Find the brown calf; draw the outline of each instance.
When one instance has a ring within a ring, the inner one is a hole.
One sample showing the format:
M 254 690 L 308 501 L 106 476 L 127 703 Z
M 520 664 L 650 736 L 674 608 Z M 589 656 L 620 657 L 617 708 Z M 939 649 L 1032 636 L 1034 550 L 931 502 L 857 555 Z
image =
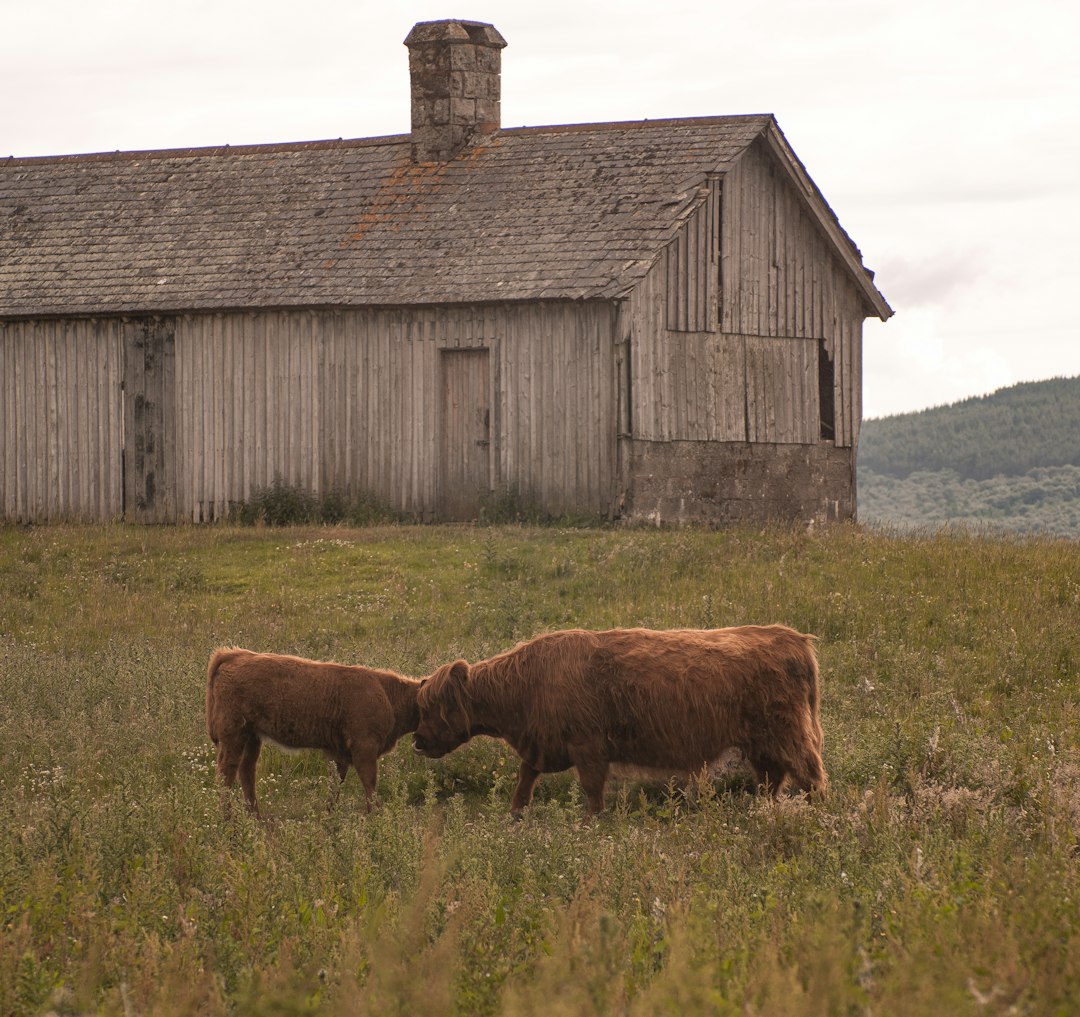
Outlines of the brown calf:
M 271 653 L 256 653 L 242 648 L 220 648 L 213 653 L 207 669 L 206 712 L 208 733 L 217 749 L 217 769 L 227 788 L 233 785 L 238 774 L 247 805 L 258 816 L 255 788 L 256 764 L 264 741 L 289 749 L 320 749 L 335 766 L 342 783 L 351 764 L 363 782 L 369 812 L 376 789 L 377 758 L 391 749 L 401 736 L 416 729 L 418 721 L 417 694 L 420 681 L 390 672 Z
M 819 719 L 819 676 L 813 637 L 778 625 L 704 630 L 617 629 L 606 631 L 567 630 L 540 636 L 500 655 L 470 665 L 464 659 L 444 666 L 422 683 L 419 695 L 420 720 L 414 735 L 414 750 L 436 759 L 481 733 L 504 739 L 522 757 L 511 809 L 516 816 L 528 804 L 539 774 L 575 767 L 591 812 L 601 812 L 610 765 L 620 764 L 657 771 L 696 773 L 737 748 L 754 769 L 758 781 L 775 797 L 789 780 L 810 792 L 824 794 L 828 781 L 821 757 L 823 737 Z

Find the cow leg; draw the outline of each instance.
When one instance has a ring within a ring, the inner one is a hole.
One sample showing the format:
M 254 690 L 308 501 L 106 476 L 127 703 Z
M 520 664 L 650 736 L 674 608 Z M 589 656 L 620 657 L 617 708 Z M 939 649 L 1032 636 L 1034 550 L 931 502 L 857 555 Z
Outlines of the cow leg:
M 371 813 L 377 789 L 377 746 L 362 746 L 358 749 L 354 749 L 352 756 L 352 764 L 359 776 L 365 791 L 367 813 Z
M 328 772 L 330 777 L 331 789 L 327 808 L 331 812 L 335 807 L 340 796 L 342 786 L 346 778 L 350 763 L 348 759 L 327 755 Z M 336 773 L 338 780 L 334 779 Z
M 594 815 L 603 812 L 605 801 L 605 791 L 609 765 L 606 759 L 591 753 L 576 753 L 573 760 L 579 780 L 586 797 L 587 811 Z
M 222 738 L 217 744 L 217 756 L 216 760 L 217 772 L 223 783 L 225 788 L 231 789 L 235 782 L 242 753 L 242 747 L 236 748 L 227 738 Z
M 826 796 L 828 785 L 828 778 L 819 753 L 815 751 L 809 751 L 806 757 L 800 761 L 795 770 L 795 778 L 798 784 L 811 800 L 822 799 Z
M 758 785 L 766 790 L 772 799 L 777 799 L 787 776 L 787 768 L 775 759 L 765 755 L 756 755 L 751 758 L 751 765 L 755 773 Z
M 255 816 L 260 816 L 256 800 L 255 781 L 256 767 L 261 749 L 261 741 L 258 736 L 252 733 L 245 740 L 239 764 L 239 776 L 241 787 L 250 810 Z
M 540 775 L 539 771 L 522 758 L 519 768 L 518 783 L 512 799 L 511 814 L 513 818 L 520 819 L 523 809 L 530 804 L 536 783 Z

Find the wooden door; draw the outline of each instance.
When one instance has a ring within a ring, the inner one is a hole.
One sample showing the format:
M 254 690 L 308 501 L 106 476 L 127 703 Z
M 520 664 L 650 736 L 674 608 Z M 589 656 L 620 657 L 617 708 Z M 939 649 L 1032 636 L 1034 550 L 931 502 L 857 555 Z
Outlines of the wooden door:
M 439 351 L 439 424 L 439 487 L 440 517 L 449 520 L 469 520 L 477 517 L 490 493 L 491 465 L 491 413 L 489 355 L 488 349 L 455 349 Z
M 145 318 L 126 322 L 124 329 L 124 514 L 129 521 L 148 523 L 174 522 L 176 517 L 174 402 L 175 329 L 171 318 Z

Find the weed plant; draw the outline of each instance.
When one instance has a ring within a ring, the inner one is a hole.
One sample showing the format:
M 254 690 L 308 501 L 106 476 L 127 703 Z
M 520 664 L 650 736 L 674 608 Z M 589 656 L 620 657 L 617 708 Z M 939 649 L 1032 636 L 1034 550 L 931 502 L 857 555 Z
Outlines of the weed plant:
M 363 526 L 396 522 L 399 514 L 369 494 L 349 495 L 335 488 L 319 496 L 299 486 L 286 483 L 279 476 L 268 487 L 255 490 L 249 501 L 235 506 L 231 513 L 231 521 L 241 525 L 293 526 L 309 524 Z
M 1080 1012 L 1080 696 L 1080 545 L 1064 541 L 837 529 L 811 534 L 786 530 L 666 531 L 532 527 L 141 528 L 121 527 L 0 528 L 0 1014 L 503 1014 L 1063 1014 Z M 218 790 L 203 719 L 205 668 L 211 650 L 223 642 L 423 673 L 454 657 L 481 658 L 541 631 L 570 626 L 712 626 L 779 621 L 819 635 L 830 799 L 820 805 L 748 795 L 737 779 L 682 788 L 622 781 L 609 791 L 609 811 L 588 822 L 572 774 L 545 776 L 522 823 L 508 818 L 517 758 L 500 742 L 483 737 L 435 764 L 414 756 L 406 739 L 380 763 L 380 807 L 369 817 L 354 774 L 330 811 L 328 774 L 320 757 L 265 750 L 258 770 L 263 823 Z

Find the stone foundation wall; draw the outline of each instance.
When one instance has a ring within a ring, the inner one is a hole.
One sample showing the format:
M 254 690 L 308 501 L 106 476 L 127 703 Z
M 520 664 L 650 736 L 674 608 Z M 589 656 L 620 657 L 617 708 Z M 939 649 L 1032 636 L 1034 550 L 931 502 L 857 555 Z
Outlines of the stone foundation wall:
M 628 464 L 626 490 L 620 515 L 624 520 L 659 524 L 708 523 L 719 525 L 738 522 L 831 522 L 855 519 L 856 507 L 854 449 L 825 443 L 813 445 L 691 441 L 655 442 L 632 440 L 627 443 Z

